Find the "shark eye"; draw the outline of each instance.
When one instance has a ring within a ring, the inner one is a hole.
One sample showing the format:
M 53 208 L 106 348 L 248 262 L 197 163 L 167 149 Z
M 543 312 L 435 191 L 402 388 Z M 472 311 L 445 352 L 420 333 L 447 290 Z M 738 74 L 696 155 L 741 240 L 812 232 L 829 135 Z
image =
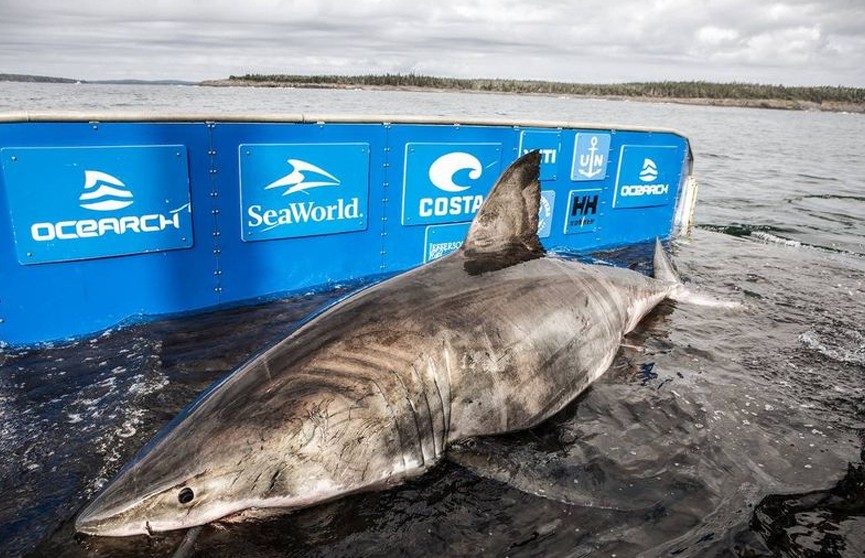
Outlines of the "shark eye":
M 190 502 L 194 499 L 194 493 L 192 489 L 188 487 L 184 487 L 178 494 L 178 501 L 182 504 L 186 504 Z

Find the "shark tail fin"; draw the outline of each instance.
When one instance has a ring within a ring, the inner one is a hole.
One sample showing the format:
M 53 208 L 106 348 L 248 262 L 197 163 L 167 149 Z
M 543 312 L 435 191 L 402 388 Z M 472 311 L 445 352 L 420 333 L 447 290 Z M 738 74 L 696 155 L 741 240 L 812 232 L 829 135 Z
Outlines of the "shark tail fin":
M 667 298 L 680 302 L 699 306 L 729 309 L 739 307 L 741 303 L 723 300 L 691 291 L 682 282 L 660 240 L 656 238 L 653 262 L 655 280 L 669 284 L 670 288 Z
M 681 280 L 663 246 L 660 239 L 656 238 L 653 262 L 654 272 L 654 276 L 656 280 L 682 285 Z

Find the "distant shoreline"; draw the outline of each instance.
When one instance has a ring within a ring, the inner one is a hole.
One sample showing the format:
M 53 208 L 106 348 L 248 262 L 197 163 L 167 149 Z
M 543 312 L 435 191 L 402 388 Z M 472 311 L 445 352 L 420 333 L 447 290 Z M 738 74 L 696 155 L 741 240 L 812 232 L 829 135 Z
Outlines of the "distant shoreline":
M 739 83 L 685 82 L 657 82 L 606 84 L 590 84 L 521 80 L 442 78 L 410 74 L 360 75 L 356 76 L 258 75 L 233 76 L 223 79 L 195 82 L 172 80 L 119 80 L 87 81 L 53 77 L 0 73 L 0 81 L 34 83 L 150 85 L 176 85 L 214 87 L 253 87 L 274 88 L 278 87 L 319 89 L 483 93 L 529 95 L 590 99 L 784 110 L 842 112 L 865 114 L 865 89 L 848 87 L 792 87 Z
M 865 89 L 836 87 L 789 87 L 734 83 L 730 84 L 699 82 L 659 82 L 598 85 L 516 80 L 480 80 L 441 78 L 414 75 L 320 76 L 275 75 L 271 76 L 248 75 L 239 77 L 233 76 L 226 79 L 203 81 L 198 85 L 216 87 L 279 87 L 325 89 L 344 89 L 512 94 L 612 100 L 787 110 L 865 113 Z
M 400 85 L 331 84 L 315 83 L 296 84 L 273 82 L 252 82 L 226 79 L 202 81 L 199 85 L 206 87 L 239 87 L 323 89 L 389 91 L 436 92 L 446 93 L 451 92 L 486 94 L 502 94 L 565 97 L 580 99 L 597 99 L 615 101 L 625 101 L 747 108 L 759 108 L 766 109 L 834 112 L 845 112 L 865 114 L 865 104 L 825 101 L 821 103 L 801 100 L 767 99 L 704 98 L 666 97 L 611 95 L 586 95 L 562 93 L 492 91 L 466 90 L 449 88 Z

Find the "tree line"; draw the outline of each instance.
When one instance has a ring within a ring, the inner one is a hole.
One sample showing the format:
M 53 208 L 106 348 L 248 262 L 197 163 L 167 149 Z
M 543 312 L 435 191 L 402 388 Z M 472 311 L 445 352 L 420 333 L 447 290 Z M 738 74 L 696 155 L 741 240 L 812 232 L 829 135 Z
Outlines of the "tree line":
M 587 96 L 636 97 L 683 99 L 781 100 L 814 102 L 865 103 L 865 89 L 839 86 L 797 87 L 733 82 L 729 83 L 717 83 L 702 81 L 683 81 L 637 82 L 613 84 L 585 84 L 549 81 L 497 79 L 470 79 L 438 77 L 415 74 L 388 74 L 375 75 L 312 75 L 250 74 L 229 77 L 233 81 L 282 85 L 339 87 L 362 86 L 434 88 L 469 91 Z

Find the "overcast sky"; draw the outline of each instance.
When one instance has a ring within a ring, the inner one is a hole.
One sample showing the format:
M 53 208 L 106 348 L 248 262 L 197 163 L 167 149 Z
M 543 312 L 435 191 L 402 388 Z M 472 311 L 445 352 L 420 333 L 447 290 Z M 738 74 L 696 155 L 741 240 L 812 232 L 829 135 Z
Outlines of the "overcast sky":
M 659 80 L 741 81 L 793 85 L 832 85 L 865 86 L 865 0 L 570 0 L 71 0 L 0 0 L 0 73 L 23 73 L 87 79 L 207 79 L 254 73 L 336 74 L 413 72 L 441 76 L 540 79 L 589 83 Z

